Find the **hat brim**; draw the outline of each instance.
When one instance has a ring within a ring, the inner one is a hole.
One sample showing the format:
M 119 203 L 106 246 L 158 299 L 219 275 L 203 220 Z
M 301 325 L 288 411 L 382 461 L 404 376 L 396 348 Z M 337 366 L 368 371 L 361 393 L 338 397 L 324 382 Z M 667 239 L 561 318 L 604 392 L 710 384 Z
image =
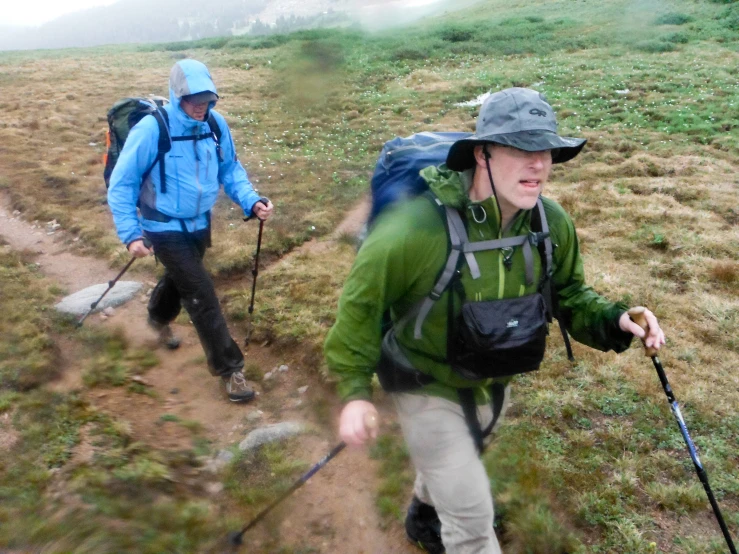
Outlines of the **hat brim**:
M 563 163 L 572 159 L 580 153 L 587 140 L 569 137 L 561 137 L 552 132 L 544 131 L 519 131 L 519 132 L 478 137 L 474 135 L 469 138 L 460 140 L 454 143 L 449 151 L 446 162 L 447 167 L 455 171 L 463 171 L 475 166 L 474 147 L 481 144 L 495 143 L 513 147 L 522 150 L 532 152 L 547 150 L 553 150 L 552 163 Z
M 211 91 L 204 91 L 202 92 L 183 96 L 182 99 L 196 104 L 208 102 L 215 102 L 220 98 L 217 94 Z

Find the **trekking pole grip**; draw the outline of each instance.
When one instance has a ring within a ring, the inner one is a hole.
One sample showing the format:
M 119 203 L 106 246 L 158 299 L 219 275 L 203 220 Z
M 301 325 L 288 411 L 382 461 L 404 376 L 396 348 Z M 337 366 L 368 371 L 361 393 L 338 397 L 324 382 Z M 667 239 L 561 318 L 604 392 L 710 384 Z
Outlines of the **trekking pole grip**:
M 649 327 L 645 315 L 646 308 L 642 306 L 631 307 L 627 312 L 630 318 L 646 332 L 648 333 Z M 645 346 L 645 355 L 649 357 L 657 356 L 658 352 L 656 348 Z M 644 342 L 643 338 L 641 342 Z

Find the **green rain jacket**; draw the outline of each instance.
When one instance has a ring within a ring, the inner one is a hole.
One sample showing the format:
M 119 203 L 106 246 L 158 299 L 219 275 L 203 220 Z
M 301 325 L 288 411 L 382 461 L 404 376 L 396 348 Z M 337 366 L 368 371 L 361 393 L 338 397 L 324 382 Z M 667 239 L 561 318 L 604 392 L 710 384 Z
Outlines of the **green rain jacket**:
M 338 378 L 338 391 L 343 401 L 370 398 L 372 377 L 380 357 L 383 313 L 389 309 L 393 322 L 397 322 L 429 294 L 448 258 L 448 242 L 446 224 L 438 208 L 428 197 L 421 196 L 393 205 L 379 216 L 359 251 L 340 298 L 337 319 L 326 339 L 324 351 L 329 370 Z M 632 335 L 619 330 L 618 319 L 628 307 L 609 302 L 586 285 L 576 232 L 571 219 L 555 201 L 542 198 L 553 244 L 553 283 L 559 297 L 560 316 L 574 340 L 600 350 L 621 352 L 630 346 Z M 474 387 L 477 403 L 486 402 L 486 391 L 492 381 L 468 381 L 456 374 L 447 363 L 437 361 L 446 358 L 448 305 L 448 289 L 435 304 L 423 324 L 421 340 L 413 338 L 414 319 L 396 331 L 397 341 L 415 368 L 434 377 L 436 381 L 415 391 L 458 401 L 457 388 Z M 531 211 L 521 211 L 501 234 L 498 206 L 493 196 L 480 202 L 472 202 L 467 195 L 471 182 L 471 174 L 454 172 L 443 165 L 424 169 L 421 174 L 442 204 L 458 209 L 466 221 L 469 240 L 473 242 L 527 234 L 530 230 Z M 534 293 L 543 268 L 536 249 L 534 285 L 526 286 L 523 252 L 518 247 L 514 252 L 510 271 L 503 266 L 503 253 L 499 250 L 475 253 L 482 276 L 474 281 L 466 264 L 461 268 L 461 279 L 467 300 L 482 301 L 516 297 Z M 473 206 L 481 206 L 487 215 L 484 219 L 479 207 L 475 209 L 479 223 L 470 215 Z M 455 308 L 457 315 L 462 306 L 457 301 Z

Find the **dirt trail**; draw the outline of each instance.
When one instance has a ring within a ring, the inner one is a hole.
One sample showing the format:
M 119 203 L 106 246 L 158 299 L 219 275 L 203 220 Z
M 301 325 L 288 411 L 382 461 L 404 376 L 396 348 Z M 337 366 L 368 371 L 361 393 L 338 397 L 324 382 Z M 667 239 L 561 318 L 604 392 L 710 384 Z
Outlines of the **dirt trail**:
M 252 404 L 240 405 L 227 402 L 216 381 L 208 374 L 202 350 L 193 328 L 188 325 L 174 325 L 174 331 L 184 340 L 179 350 L 171 352 L 157 346 L 155 334 L 146 327 L 146 296 L 144 292 L 104 320 L 97 314 L 89 317 L 85 324 L 122 328 L 132 346 L 156 349 L 160 363 L 141 376 L 154 395 L 133 394 L 121 388 L 83 390 L 80 370 L 76 367 L 72 340 L 58 339 L 61 352 L 62 377 L 49 385 L 57 390 L 80 389 L 94 406 L 129 423 L 136 439 L 167 449 L 181 449 L 190 447 L 190 431 L 173 422 L 163 422 L 160 417 L 167 414 L 198 423 L 216 451 L 241 441 L 253 427 L 292 419 L 309 424 L 317 432 L 300 439 L 301 459 L 311 464 L 323 457 L 338 440 L 333 426 L 340 408 L 334 396 L 311 370 L 300 366 L 300 352 L 288 354 L 252 344 L 246 353 L 247 363 L 255 362 L 266 371 L 284 364 L 289 366 L 288 372 L 277 372 L 276 380 L 265 391 L 262 383 L 253 383 L 260 396 Z M 417 552 L 405 540 L 398 525 L 382 531 L 375 506 L 377 463 L 369 458 L 365 449 L 347 449 L 286 502 L 279 515 L 267 521 L 263 529 L 250 534 L 248 552 L 266 552 L 260 544 L 268 539 L 268 533 L 278 533 L 281 545 L 315 549 L 322 553 L 353 553 L 384 554 Z M 48 236 L 46 227 L 36 228 L 11 211 L 8 200 L 0 195 L 0 234 L 12 249 L 31 252 L 45 275 L 71 293 L 93 284 L 108 282 L 117 271 L 103 261 L 70 253 L 65 246 L 63 229 Z M 350 212 L 336 233 L 354 232 L 363 220 L 368 206 L 362 205 Z M 146 292 L 155 279 L 154 273 L 139 270 L 126 278 L 144 282 Z M 319 418 L 318 402 L 324 405 L 329 398 L 331 426 Z M 308 386 L 306 393 L 299 394 L 298 387 Z M 90 446 L 82 444 L 77 450 L 88 451 Z M 256 423 L 246 421 L 249 413 Z

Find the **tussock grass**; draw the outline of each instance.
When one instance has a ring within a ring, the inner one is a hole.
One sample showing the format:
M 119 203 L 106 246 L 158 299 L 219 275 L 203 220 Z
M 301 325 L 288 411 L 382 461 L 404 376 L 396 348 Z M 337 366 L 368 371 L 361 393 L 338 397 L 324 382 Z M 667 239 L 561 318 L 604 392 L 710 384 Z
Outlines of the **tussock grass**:
M 48 305 L 53 296 L 48 290 L 38 271 L 38 266 L 24 259 L 22 255 L 13 253 L 0 246 L 0 311 L 4 314 L 0 326 L 0 388 L 11 390 L 28 390 L 46 382 L 55 375 L 58 370 L 54 363 L 56 357 L 55 346 L 50 334 L 53 325 L 49 322 L 50 313 Z
M 156 366 L 159 362 L 155 353 L 149 350 L 133 350 L 129 348 L 121 329 L 116 329 L 111 333 L 98 331 L 94 329 L 86 329 L 83 338 L 90 350 L 95 353 L 83 372 L 83 382 L 87 387 L 106 386 L 120 386 L 127 384 L 134 387 L 135 383 L 130 382 L 130 377 L 143 374 L 150 368 Z

